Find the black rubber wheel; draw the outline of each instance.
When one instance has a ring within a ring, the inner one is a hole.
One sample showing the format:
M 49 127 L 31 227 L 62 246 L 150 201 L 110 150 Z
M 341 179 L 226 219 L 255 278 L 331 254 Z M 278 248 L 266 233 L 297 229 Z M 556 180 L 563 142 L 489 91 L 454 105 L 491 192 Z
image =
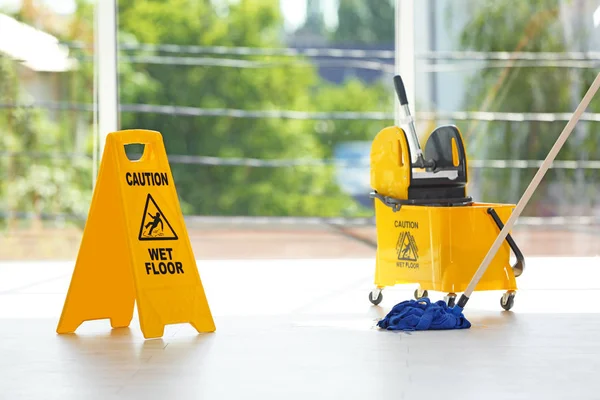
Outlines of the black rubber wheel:
M 426 290 L 424 291 L 422 296 L 420 297 L 418 297 L 418 289 L 415 289 L 414 293 L 414 297 L 417 301 L 418 300 L 421 298 L 425 297 L 429 297 L 428 295 L 428 291 Z
M 372 293 L 371 291 L 369 294 L 369 300 L 373 305 L 377 305 L 380 304 L 383 298 L 383 296 L 382 292 L 379 292 L 378 296 L 375 300 L 374 298 L 373 300 Z
M 507 300 L 506 303 L 503 301 L 503 297 L 501 297 L 500 302 L 501 306 L 504 310 L 509 311 L 514 305 L 514 297 L 515 297 L 514 293 L 509 295 Z

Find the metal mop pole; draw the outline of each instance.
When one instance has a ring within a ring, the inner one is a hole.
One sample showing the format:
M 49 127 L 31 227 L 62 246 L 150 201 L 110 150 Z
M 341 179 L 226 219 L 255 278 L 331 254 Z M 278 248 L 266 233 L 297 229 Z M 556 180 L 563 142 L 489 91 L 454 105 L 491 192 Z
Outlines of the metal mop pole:
M 600 86 L 600 73 L 599 73 L 557 140 L 516 206 L 515 209 L 488 252 L 465 291 L 461 296 L 457 304 L 458 310 L 463 309 L 475 288 L 481 278 L 503 242 L 533 194 L 543 177 L 558 153 L 578 122 L 582 114 L 588 106 Z

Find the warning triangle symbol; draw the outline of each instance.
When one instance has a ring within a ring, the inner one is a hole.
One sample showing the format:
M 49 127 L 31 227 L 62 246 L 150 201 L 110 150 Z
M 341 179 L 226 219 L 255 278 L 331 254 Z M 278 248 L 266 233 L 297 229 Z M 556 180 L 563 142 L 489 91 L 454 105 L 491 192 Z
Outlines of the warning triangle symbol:
M 178 240 L 178 237 L 174 230 L 168 221 L 166 217 L 150 194 L 148 194 L 145 205 L 138 238 L 141 241 L 168 240 Z
M 417 261 L 418 257 L 418 249 L 414 238 L 409 231 L 402 233 L 399 238 L 398 242 L 397 247 L 398 260 L 411 261 Z

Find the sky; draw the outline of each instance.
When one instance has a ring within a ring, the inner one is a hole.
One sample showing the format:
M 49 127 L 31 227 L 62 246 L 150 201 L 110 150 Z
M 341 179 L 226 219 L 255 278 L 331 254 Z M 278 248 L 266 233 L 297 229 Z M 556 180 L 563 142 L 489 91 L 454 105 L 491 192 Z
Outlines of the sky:
M 46 4 L 57 13 L 64 14 L 69 14 L 75 11 L 75 0 L 42 0 L 41 2 Z M 21 4 L 21 0 L 0 0 L 0 7 L 9 11 L 17 10 Z
M 306 16 L 306 0 L 280 0 L 282 12 L 284 16 L 286 29 L 296 29 L 303 23 Z M 324 13 L 325 23 L 329 26 L 334 26 L 337 22 L 337 0 L 321 0 Z M 62 14 L 68 14 L 74 12 L 75 8 L 75 0 L 40 0 L 47 4 L 56 12 Z M 12 10 L 19 8 L 21 0 L 0 0 L 0 7 Z
M 306 0 L 280 0 L 282 12 L 286 21 L 286 28 L 296 29 L 303 23 L 306 16 Z M 326 25 L 330 27 L 337 25 L 337 0 L 321 0 L 324 17 Z

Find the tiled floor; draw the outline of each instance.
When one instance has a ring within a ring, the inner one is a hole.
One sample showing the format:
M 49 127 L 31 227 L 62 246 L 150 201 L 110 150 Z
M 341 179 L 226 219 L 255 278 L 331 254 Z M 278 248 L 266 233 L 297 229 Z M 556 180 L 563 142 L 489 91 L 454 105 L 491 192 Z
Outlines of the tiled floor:
M 0 263 L 0 399 L 355 399 L 378 398 L 409 399 L 600 399 L 600 258 L 529 258 L 527 269 L 518 281 L 520 289 L 512 312 L 502 312 L 499 303 L 500 292 L 476 293 L 464 311 L 474 326 L 465 331 L 406 333 L 381 332 L 373 326 L 395 303 L 411 297 L 414 286 L 386 289 L 381 307 L 372 307 L 367 299 L 373 277 L 372 260 L 199 261 L 199 267 L 217 327 L 216 333 L 199 335 L 188 325 L 168 326 L 162 339 L 143 340 L 136 318 L 128 329 L 111 330 L 108 321 L 85 322 L 75 335 L 57 335 L 55 331 L 70 278 L 73 263 Z M 432 293 L 435 301 L 444 294 Z

